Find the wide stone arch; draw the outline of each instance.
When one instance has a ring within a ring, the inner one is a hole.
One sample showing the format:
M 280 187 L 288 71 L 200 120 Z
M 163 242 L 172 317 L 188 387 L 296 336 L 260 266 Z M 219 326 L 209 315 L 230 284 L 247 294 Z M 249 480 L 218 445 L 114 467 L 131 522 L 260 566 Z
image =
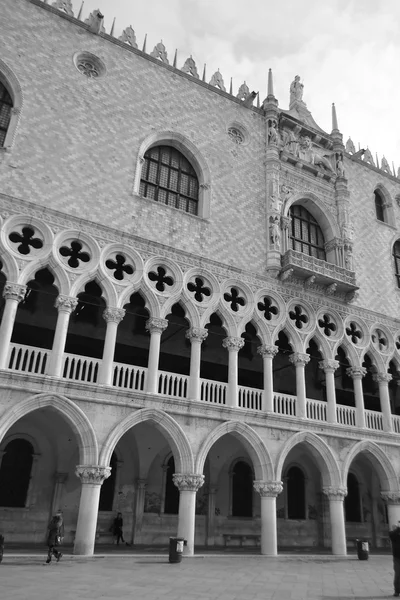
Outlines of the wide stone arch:
M 45 408 L 49 408 L 58 412 L 62 415 L 71 427 L 77 437 L 79 452 L 79 458 L 80 464 L 92 465 L 96 465 L 98 461 L 98 445 L 96 435 L 94 429 L 85 413 L 73 402 L 66 397 L 58 394 L 48 393 L 42 393 L 28 398 L 19 402 L 0 417 L 0 443 L 11 427 L 21 418 L 36 410 Z
M 324 203 L 317 195 L 309 191 L 304 192 L 300 192 L 292 197 L 288 203 L 284 208 L 284 216 L 288 216 L 290 207 L 295 204 L 303 205 L 315 219 L 323 232 L 325 244 L 336 237 L 340 237 L 341 233 L 337 223 L 326 207 Z
M 368 459 L 375 469 L 378 475 L 380 482 L 382 491 L 400 492 L 399 479 L 397 473 L 390 460 L 385 453 L 374 441 L 364 440 L 353 445 L 350 449 L 343 464 L 342 478 L 344 487 L 346 486 L 348 473 L 353 460 L 360 454 L 364 454 Z
M 99 464 L 107 466 L 110 461 L 112 453 L 118 442 L 125 433 L 138 424 L 146 422 L 152 423 L 167 439 L 173 451 L 175 462 L 175 468 L 177 473 L 193 473 L 194 463 L 192 449 L 185 433 L 179 424 L 170 416 L 166 412 L 156 409 L 141 409 L 129 415 L 114 427 L 104 443 L 100 453 Z
M 296 445 L 305 444 L 309 449 L 312 455 L 315 459 L 320 469 L 323 485 L 325 487 L 333 487 L 337 488 L 341 487 L 341 474 L 338 462 L 327 444 L 318 436 L 311 432 L 298 432 L 289 439 L 282 448 L 278 456 L 276 466 L 276 479 L 279 481 L 282 477 L 282 473 L 285 461 L 289 453 Z
M 231 434 L 241 441 L 246 449 L 252 461 L 256 478 L 257 480 L 272 481 L 274 478 L 272 461 L 268 451 L 262 440 L 256 432 L 248 425 L 244 423 L 236 421 L 227 421 L 214 429 L 207 437 L 203 443 L 196 458 L 195 469 L 195 473 L 203 473 L 204 465 L 208 454 L 214 443 L 226 434 Z

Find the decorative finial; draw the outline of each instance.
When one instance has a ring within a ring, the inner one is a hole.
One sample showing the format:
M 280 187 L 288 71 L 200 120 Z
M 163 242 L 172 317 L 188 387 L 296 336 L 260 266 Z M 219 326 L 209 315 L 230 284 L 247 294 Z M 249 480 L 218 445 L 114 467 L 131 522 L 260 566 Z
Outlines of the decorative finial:
M 257 108 L 260 108 L 260 95 L 258 91 L 257 94 Z
M 176 48 L 173 62 L 173 67 L 175 67 L 176 69 L 177 63 L 177 50 Z
M 336 104 L 332 103 L 332 132 L 340 131 L 339 130 L 337 118 L 336 110 L 335 105 Z
M 376 164 L 377 168 L 381 168 L 379 166 L 378 154 L 376 152 Z
M 206 64 L 204 64 L 202 79 L 203 82 L 207 81 L 206 80 Z
M 74 17 L 73 8 L 71 0 L 54 0 L 56 1 L 52 3 L 52 6 L 64 12 L 68 15 Z
M 189 74 L 191 74 L 194 78 L 199 79 L 199 74 L 198 76 L 197 68 L 195 62 L 192 57 L 191 55 L 185 62 L 182 68 L 181 67 L 182 72 Z
M 241 86 L 240 86 L 237 94 L 236 97 L 241 100 L 246 100 L 250 93 L 249 87 L 247 85 L 245 81 L 244 82 Z
M 273 82 L 273 78 L 272 69 L 270 68 L 269 67 L 268 78 L 267 97 L 274 97 Z
M 115 23 L 116 18 L 114 17 L 112 25 L 110 32 L 110 36 L 113 36 L 114 35 L 114 31 Z
M 136 40 L 136 36 L 132 26 L 130 26 L 123 30 L 123 31 L 121 35 L 118 39 L 121 41 L 126 43 L 135 48 L 139 48 L 138 47 Z
M 350 137 L 349 137 L 346 143 L 345 150 L 350 154 L 355 154 L 356 152 L 354 144 Z
M 218 69 L 213 75 L 209 83 L 212 86 L 218 87 L 220 90 L 225 92 L 226 90 L 223 79 L 222 75 Z
M 78 13 L 77 18 L 79 21 L 81 18 L 81 17 L 83 9 L 84 4 L 84 0 L 82 0 L 81 6 Z
M 229 93 L 231 96 L 233 92 L 232 85 L 232 76 L 230 79 L 230 88 Z
M 169 64 L 167 53 L 165 46 L 162 41 L 156 45 L 153 50 L 150 54 L 152 57 L 160 59 L 162 63 Z
M 147 38 L 147 34 L 146 32 L 143 45 L 142 52 L 146 52 L 146 46 Z
M 95 9 L 84 22 L 89 26 L 88 30 L 94 34 L 105 33 L 105 29 L 103 24 L 104 18 L 103 14 L 97 9 Z

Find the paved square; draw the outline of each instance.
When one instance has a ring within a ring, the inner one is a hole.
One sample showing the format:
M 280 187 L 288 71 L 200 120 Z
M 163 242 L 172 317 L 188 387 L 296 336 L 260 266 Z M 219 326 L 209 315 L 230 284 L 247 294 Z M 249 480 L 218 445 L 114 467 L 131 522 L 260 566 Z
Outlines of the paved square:
M 94 558 L 80 559 L 67 555 L 57 564 L 44 565 L 44 556 L 6 555 L 0 568 L 1 598 L 17 600 L 53 600 L 58 597 L 67 600 L 95 599 L 178 600 L 327 600 L 374 599 L 392 597 L 392 556 L 370 556 L 369 561 L 360 561 L 354 556 L 338 560 L 327 556 L 280 556 L 274 559 L 258 556 L 236 556 L 209 555 L 186 558 L 179 564 L 168 564 L 168 557 L 141 555 L 98 555 Z

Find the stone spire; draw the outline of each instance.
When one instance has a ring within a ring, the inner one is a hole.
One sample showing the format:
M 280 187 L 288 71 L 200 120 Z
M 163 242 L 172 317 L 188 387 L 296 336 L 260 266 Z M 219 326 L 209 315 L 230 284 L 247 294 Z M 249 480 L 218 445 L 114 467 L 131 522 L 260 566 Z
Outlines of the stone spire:
M 267 108 L 272 106 L 276 107 L 278 106 L 278 102 L 274 95 L 273 84 L 273 77 L 272 70 L 270 67 L 268 74 L 267 96 L 263 103 L 263 107 L 265 111 Z
M 332 105 L 332 133 L 338 132 L 339 130 L 336 112 L 335 104 L 333 102 Z

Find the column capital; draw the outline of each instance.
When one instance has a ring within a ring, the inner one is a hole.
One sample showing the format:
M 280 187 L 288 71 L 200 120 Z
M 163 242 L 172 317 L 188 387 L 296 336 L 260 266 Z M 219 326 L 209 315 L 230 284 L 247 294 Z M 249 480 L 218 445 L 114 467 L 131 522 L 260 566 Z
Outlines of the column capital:
M 191 341 L 197 341 L 201 343 L 207 338 L 208 334 L 208 330 L 203 328 L 192 327 L 186 331 L 185 337 Z
M 344 501 L 344 499 L 347 495 L 347 488 L 341 487 L 337 488 L 332 486 L 326 486 L 328 487 L 323 487 L 323 493 L 327 496 L 329 500 L 340 501 Z
M 346 369 L 346 371 L 347 375 L 351 377 L 353 379 L 361 379 L 366 375 L 367 371 L 368 370 L 364 367 L 360 366 L 353 366 Z
M 389 491 L 382 491 L 380 494 L 382 499 L 388 504 L 395 505 L 400 505 L 400 491 L 395 492 Z
M 283 485 L 282 481 L 272 481 L 254 480 L 253 485 L 254 489 L 259 493 L 261 497 L 277 497 L 281 493 L 283 489 Z
M 156 317 L 150 317 L 146 322 L 145 328 L 151 333 L 156 332 L 162 333 L 168 326 L 168 320 Z
M 3 296 L 6 300 L 11 299 L 21 302 L 24 298 L 27 290 L 27 286 L 15 283 L 6 283 L 3 292 Z
M 305 366 L 310 360 L 310 355 L 309 355 L 305 353 L 295 352 L 289 356 L 289 358 L 290 362 L 296 366 L 299 365 Z
M 101 485 L 111 474 L 111 467 L 107 466 L 91 465 L 77 465 L 75 470 L 75 474 L 81 479 L 82 484 L 97 484 Z
M 66 296 L 61 294 L 56 298 L 54 306 L 58 309 L 59 312 L 66 312 L 71 314 L 78 304 L 79 298 Z
M 388 384 L 392 379 L 392 375 L 390 373 L 384 372 L 378 372 L 373 374 L 373 380 L 379 384 L 380 383 L 384 383 Z
M 204 481 L 204 474 L 182 474 L 176 473 L 172 475 L 174 484 L 178 487 L 179 491 L 190 491 L 197 492 L 199 488 L 203 485 Z
M 257 347 L 257 353 L 261 355 L 264 359 L 265 356 L 270 356 L 272 359 L 279 351 L 278 347 L 274 345 L 270 345 L 262 344 L 262 345 Z
M 319 368 L 325 372 L 325 373 L 330 372 L 334 372 L 339 366 L 339 361 L 331 359 L 326 359 L 319 362 Z
M 229 336 L 225 338 L 224 338 L 222 342 L 222 346 L 227 349 L 228 349 L 229 352 L 238 352 L 244 345 L 245 341 L 243 338 L 239 337 L 233 337 Z
M 138 490 L 144 490 L 146 488 L 147 484 L 147 479 L 137 479 L 136 483 L 137 485 Z
M 103 316 L 104 320 L 108 323 L 111 322 L 120 323 L 123 319 L 126 313 L 125 309 L 123 309 L 112 307 L 107 307 L 103 312 Z

